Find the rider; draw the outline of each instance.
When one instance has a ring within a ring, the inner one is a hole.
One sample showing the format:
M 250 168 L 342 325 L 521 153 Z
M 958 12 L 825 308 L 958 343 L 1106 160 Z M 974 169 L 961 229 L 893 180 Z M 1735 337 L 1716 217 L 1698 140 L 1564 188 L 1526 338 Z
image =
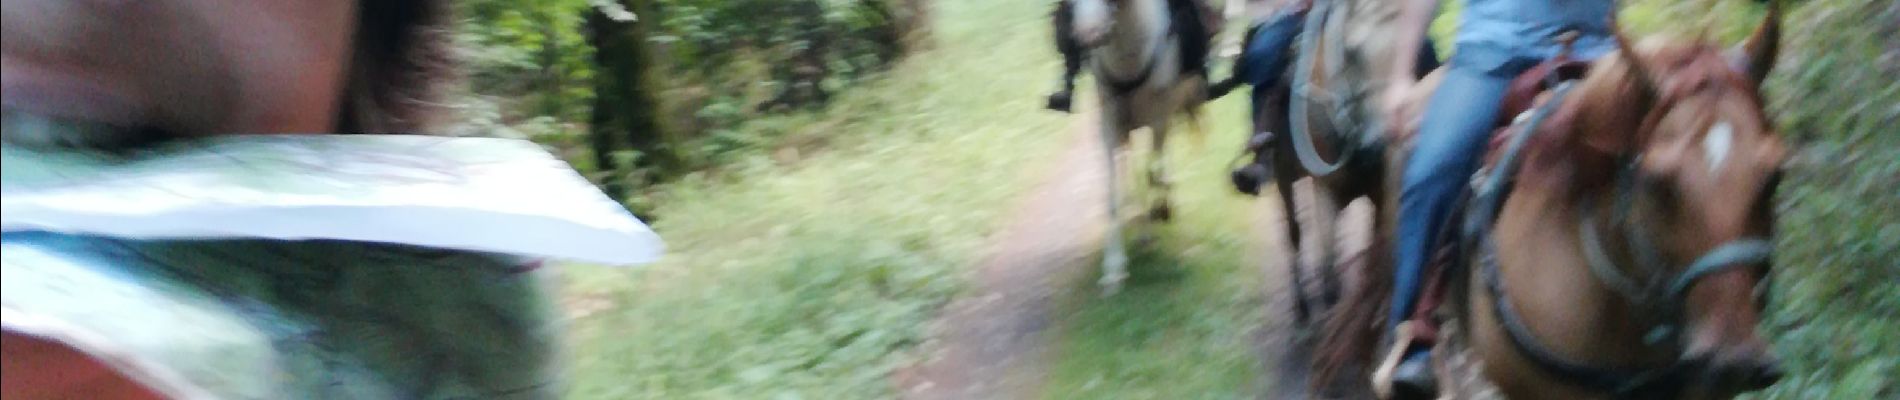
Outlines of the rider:
M 1266 97 L 1292 60 L 1286 52 L 1290 50 L 1301 32 L 1312 0 L 1283 0 L 1266 16 L 1249 27 L 1241 55 L 1236 59 L 1231 76 L 1212 88 L 1210 98 L 1218 98 L 1243 84 L 1257 88 L 1252 92 L 1250 109 L 1257 110 L 1267 106 Z M 1415 76 L 1422 77 L 1441 66 L 1434 44 L 1429 37 L 1420 38 L 1422 49 L 1413 56 L 1416 61 L 1411 69 Z M 1265 182 L 1264 172 L 1242 172 L 1258 167 L 1244 166 L 1235 172 L 1237 189 L 1244 193 L 1255 194 L 1257 186 Z M 1270 141 L 1270 132 L 1253 132 L 1250 146 L 1263 146 Z M 1263 158 L 1255 157 L 1255 163 L 1265 162 Z M 1249 150 L 1260 151 L 1264 148 L 1257 147 Z
M 1420 294 L 1429 253 L 1454 201 L 1477 166 L 1510 81 L 1522 72 L 1559 55 L 1564 46 L 1553 39 L 1566 31 L 1579 34 L 1568 57 L 1586 60 L 1603 55 L 1616 46 L 1611 25 L 1616 10 L 1612 0 L 1466 0 L 1462 20 L 1455 37 L 1455 50 L 1443 79 L 1428 101 L 1402 180 L 1396 250 L 1397 274 L 1390 323 L 1394 330 L 1411 314 Z M 1395 394 L 1402 398 L 1429 396 L 1437 390 L 1429 365 L 1429 347 L 1421 343 L 1403 344 L 1393 356 L 1402 357 L 1388 373 Z M 1409 63 L 1420 50 L 1417 46 L 1440 1 L 1436 0 L 1404 0 L 1399 21 L 1398 62 Z M 1407 64 L 1400 66 L 1390 78 L 1381 103 L 1388 117 L 1395 117 L 1415 83 Z
M 1212 38 L 1221 30 L 1221 15 L 1210 8 L 1204 0 L 1167 0 L 1171 16 L 1171 23 L 1177 24 L 1181 37 L 1189 39 L 1180 41 L 1182 59 L 1185 64 L 1182 73 L 1187 74 L 1206 74 L 1205 61 L 1211 51 Z M 1059 0 L 1053 13 L 1054 35 L 1058 51 L 1064 57 L 1064 71 L 1058 83 L 1058 89 L 1048 96 L 1046 109 L 1065 112 L 1071 111 L 1074 82 L 1087 58 L 1087 49 L 1074 37 L 1073 26 L 1074 21 L 1073 0 Z

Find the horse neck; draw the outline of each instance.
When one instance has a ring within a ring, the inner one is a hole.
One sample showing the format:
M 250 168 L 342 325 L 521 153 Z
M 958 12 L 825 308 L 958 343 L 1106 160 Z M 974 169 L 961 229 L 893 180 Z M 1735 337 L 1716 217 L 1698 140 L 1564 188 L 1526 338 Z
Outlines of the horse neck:
M 1574 359 L 1606 365 L 1634 365 L 1666 362 L 1659 355 L 1668 353 L 1646 348 L 1644 338 L 1651 325 L 1633 305 L 1606 286 L 1591 272 L 1578 237 L 1581 215 L 1578 195 L 1549 185 L 1520 185 L 1513 193 L 1498 221 L 1495 236 L 1498 243 L 1500 273 L 1509 299 L 1545 346 Z M 1606 205 L 1609 197 L 1602 194 L 1583 194 L 1602 197 L 1593 200 Z M 1620 243 L 1621 236 L 1606 236 L 1604 241 Z M 1608 220 L 1598 220 L 1598 227 L 1605 227 Z
M 1123 6 L 1118 8 L 1112 17 L 1115 18 L 1110 40 L 1102 47 L 1103 56 L 1100 60 L 1109 64 L 1113 71 L 1131 73 L 1142 68 L 1151 58 L 1160 56 L 1150 53 L 1156 50 L 1155 41 L 1161 39 L 1165 29 L 1169 29 L 1170 19 L 1167 0 L 1128 0 Z

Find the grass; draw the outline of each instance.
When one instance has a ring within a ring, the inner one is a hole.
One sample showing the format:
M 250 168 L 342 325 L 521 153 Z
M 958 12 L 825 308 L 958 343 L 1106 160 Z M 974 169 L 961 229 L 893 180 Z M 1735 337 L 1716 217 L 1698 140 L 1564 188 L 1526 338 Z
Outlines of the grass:
M 1094 289 L 1075 291 L 1058 320 L 1055 365 L 1045 392 L 1052 398 L 1124 399 L 1225 399 L 1258 397 L 1264 376 L 1253 346 L 1255 328 L 1265 322 L 1262 307 L 1264 291 L 1259 265 L 1249 261 L 1248 250 L 1259 243 L 1254 234 L 1254 199 L 1234 193 L 1227 179 L 1227 161 L 1238 152 L 1244 133 L 1244 96 L 1233 96 L 1209 107 L 1209 136 L 1203 146 L 1177 138 L 1171 146 L 1171 170 L 1177 184 L 1174 191 L 1175 221 L 1155 227 L 1152 244 L 1131 247 L 1131 277 L 1122 293 L 1102 299 Z M 1092 273 L 1073 285 L 1092 286 L 1097 275 Z
M 638 269 L 567 266 L 564 290 L 574 338 L 571 397 L 587 399 L 803 398 L 820 399 L 885 398 L 893 393 L 886 374 L 912 360 L 906 351 L 923 339 L 923 327 L 936 309 L 961 287 L 960 271 L 973 261 L 1011 199 L 1031 182 L 1027 172 L 1065 141 L 1067 118 L 1040 110 L 1041 97 L 1059 68 L 1045 36 L 1047 3 L 1004 0 L 938 1 L 935 49 L 915 55 L 882 77 L 845 93 L 825 111 L 753 122 L 750 129 L 782 129 L 788 138 L 823 137 L 823 144 L 801 146 L 796 158 L 783 151 L 748 156 L 714 174 L 700 174 L 650 190 L 658 205 L 653 226 L 671 246 L 664 261 Z

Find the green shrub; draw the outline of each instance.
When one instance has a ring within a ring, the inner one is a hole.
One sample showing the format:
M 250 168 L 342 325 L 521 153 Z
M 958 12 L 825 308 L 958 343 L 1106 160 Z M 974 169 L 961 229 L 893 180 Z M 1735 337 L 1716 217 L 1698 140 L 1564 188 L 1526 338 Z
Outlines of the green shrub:
M 651 11 L 638 16 L 640 23 L 649 24 L 648 39 L 660 64 L 656 68 L 661 121 L 681 143 L 664 143 L 637 151 L 684 161 L 682 172 L 718 165 L 740 153 L 761 151 L 776 139 L 775 135 L 745 126 L 760 116 L 813 109 L 828 102 L 833 94 L 888 66 L 902 54 L 920 24 L 922 0 L 650 0 Z M 585 134 L 594 95 L 593 49 L 581 30 L 585 13 L 594 12 L 596 0 L 461 0 L 460 10 L 465 19 L 458 33 L 470 83 L 461 105 L 468 113 L 458 133 L 531 138 L 555 148 L 577 165 L 588 166 Z M 659 179 L 651 170 L 617 174 Z
M 1769 398 L 1804 399 L 1831 398 L 1900 398 L 1900 286 L 1900 127 L 1900 41 L 1900 3 L 1884 0 L 1811 0 L 1792 5 L 1779 65 L 1767 88 L 1783 132 L 1805 146 L 1781 189 L 1781 209 L 1774 308 L 1769 324 L 1781 355 L 1788 359 L 1791 377 L 1763 394 Z

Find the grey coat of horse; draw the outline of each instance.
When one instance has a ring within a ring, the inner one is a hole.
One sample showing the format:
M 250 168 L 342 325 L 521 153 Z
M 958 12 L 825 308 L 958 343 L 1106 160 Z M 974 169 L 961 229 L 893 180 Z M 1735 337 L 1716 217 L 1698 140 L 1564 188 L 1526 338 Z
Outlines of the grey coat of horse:
M 1124 199 L 1128 186 L 1122 182 L 1123 147 L 1128 143 L 1132 132 L 1145 127 L 1151 131 L 1152 153 L 1146 160 L 1148 219 L 1163 221 L 1169 218 L 1168 187 L 1164 147 L 1175 115 L 1183 112 L 1193 118 L 1206 97 L 1206 79 L 1203 71 L 1189 71 L 1184 61 L 1186 40 L 1207 40 L 1203 38 L 1191 38 L 1178 24 L 1167 0 L 1072 0 L 1075 8 L 1074 36 L 1090 52 L 1091 68 L 1096 78 L 1099 101 L 1099 127 L 1106 154 L 1108 178 L 1108 216 L 1110 224 L 1105 243 L 1100 283 L 1106 293 L 1115 293 L 1126 276 L 1127 257 L 1122 232 L 1125 225 Z

